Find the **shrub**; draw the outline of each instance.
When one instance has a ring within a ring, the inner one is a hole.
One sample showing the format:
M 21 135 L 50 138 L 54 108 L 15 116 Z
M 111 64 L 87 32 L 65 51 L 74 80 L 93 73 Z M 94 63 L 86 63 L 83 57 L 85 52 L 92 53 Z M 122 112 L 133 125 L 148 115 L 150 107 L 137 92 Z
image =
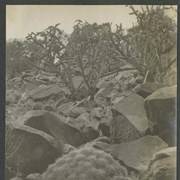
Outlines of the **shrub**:
M 7 75 L 11 78 L 15 77 L 19 75 L 24 71 L 31 69 L 32 69 L 32 67 L 26 63 L 25 58 L 24 60 L 22 48 L 25 42 L 15 39 L 12 41 L 8 41 L 6 44 L 6 65 Z
M 93 148 L 92 148 L 85 147 L 80 149 L 72 151 L 68 154 L 60 158 L 53 164 L 48 167 L 47 171 L 42 174 L 42 180 L 132 180 L 128 176 L 127 170 L 123 167 L 116 161 L 114 160 L 112 156 L 100 150 L 97 150 Z

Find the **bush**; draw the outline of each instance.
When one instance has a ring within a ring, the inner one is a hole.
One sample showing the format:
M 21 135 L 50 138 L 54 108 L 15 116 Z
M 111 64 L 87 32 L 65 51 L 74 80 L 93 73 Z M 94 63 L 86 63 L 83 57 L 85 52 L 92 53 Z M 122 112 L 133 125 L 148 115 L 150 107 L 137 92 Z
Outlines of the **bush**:
M 123 167 L 116 161 L 114 160 L 112 156 L 100 150 L 97 150 L 93 148 L 92 148 L 85 147 L 78 150 L 71 151 L 69 154 L 65 155 L 61 158 L 60 158 L 53 164 L 48 167 L 47 171 L 42 174 L 42 180 L 132 180 L 128 176 L 127 170 Z
M 33 68 L 28 64 L 26 62 L 23 56 L 23 52 L 22 49 L 24 42 L 16 39 L 15 39 L 12 41 L 7 42 L 6 47 L 6 64 L 7 76 L 8 74 L 9 78 L 13 78 L 19 75 L 24 71 L 31 69 Z

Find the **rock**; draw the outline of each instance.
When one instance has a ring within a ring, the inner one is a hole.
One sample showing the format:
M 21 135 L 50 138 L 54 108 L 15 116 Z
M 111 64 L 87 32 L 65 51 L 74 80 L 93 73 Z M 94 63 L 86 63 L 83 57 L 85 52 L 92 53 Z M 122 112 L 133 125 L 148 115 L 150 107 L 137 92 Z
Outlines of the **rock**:
M 26 114 L 18 119 L 18 123 L 26 125 L 42 131 L 52 136 L 63 143 L 72 145 L 76 147 L 80 145 L 85 143 L 85 141 L 81 134 L 81 133 L 78 129 L 68 125 L 66 122 L 67 121 L 65 117 L 54 112 L 47 111 L 43 110 L 38 110 L 34 111 L 30 111 Z
M 72 127 L 79 129 L 79 130 L 82 134 L 83 136 L 86 140 L 87 141 L 91 141 L 95 139 L 99 136 L 98 128 L 99 124 L 99 122 L 91 119 L 90 113 L 84 112 L 86 113 L 81 114 L 79 117 L 75 119 L 68 117 L 66 123 Z
M 128 71 L 123 71 L 119 72 L 117 76 L 115 78 L 116 81 L 121 83 L 125 80 L 130 79 L 134 76 L 134 72 L 136 71 L 132 70 L 126 70 Z
M 67 144 L 65 144 L 64 149 L 64 154 L 67 154 L 72 151 L 76 149 L 74 146 Z
M 35 101 L 40 100 L 48 99 L 49 98 L 53 96 L 57 95 L 61 93 L 67 93 L 65 92 L 64 92 L 62 88 L 61 88 L 57 85 L 49 85 L 51 86 L 39 87 L 37 88 L 32 91 L 30 95 Z
M 146 136 L 139 139 L 129 143 L 113 144 L 113 145 L 100 142 L 96 142 L 98 143 L 94 144 L 94 147 L 99 148 L 105 151 L 106 152 L 111 153 L 114 158 L 119 160 L 121 162 L 126 166 L 135 170 L 140 171 L 138 172 L 143 172 L 147 169 L 150 162 L 150 160 L 153 154 L 167 147 L 168 146 L 163 140 L 156 136 Z
M 91 112 L 91 117 L 98 118 L 100 119 L 103 118 L 105 113 L 103 108 L 101 107 L 95 107 L 97 108 L 93 108 Z
M 65 114 L 66 117 L 70 116 L 71 117 L 76 118 L 88 110 L 88 107 L 84 107 L 78 106 L 79 105 L 74 103 L 74 102 L 67 102 L 58 107 L 58 112 L 61 114 Z
M 52 106 L 50 105 L 46 105 L 45 107 L 44 105 L 44 110 L 49 111 L 54 111 L 55 113 L 56 109 Z
M 40 180 L 41 176 L 41 174 L 37 173 L 33 173 L 35 174 L 29 174 L 28 177 L 27 175 L 25 179 L 28 180 Z
M 23 178 L 19 177 L 15 177 L 13 178 L 9 179 L 11 180 L 23 180 Z
M 113 89 L 113 87 L 112 86 L 108 86 L 106 87 L 101 89 L 95 94 L 94 99 L 94 100 L 98 106 L 103 107 L 107 106 L 110 102 L 109 100 L 110 100 L 108 96 L 111 92 Z
M 116 97 L 112 102 L 113 105 L 114 103 L 114 105 L 119 103 L 125 96 L 118 96 L 120 97 Z
M 32 107 L 32 110 L 42 110 L 43 108 L 43 104 L 40 102 L 35 103 Z
M 72 106 L 70 110 L 69 108 L 69 113 L 67 114 L 71 117 L 76 118 L 87 111 L 87 108 L 82 107 Z
M 135 78 L 134 83 L 138 84 L 142 84 L 143 82 L 143 76 L 139 75 Z
M 10 89 L 11 90 L 7 90 L 6 93 L 6 105 L 9 105 L 11 103 L 16 104 L 20 98 L 21 96 L 20 92 L 16 90 Z
M 169 146 L 172 146 L 176 144 L 176 114 L 175 116 L 176 109 L 177 85 L 176 85 L 168 87 L 164 87 L 158 90 L 149 96 L 145 99 L 145 107 L 149 121 L 149 125 L 151 130 L 154 135 L 158 135 L 166 142 L 167 142 Z
M 112 110 L 112 118 L 110 122 L 110 133 L 111 143 L 116 144 L 124 142 L 130 142 L 139 138 L 143 135 L 142 134 L 132 122 L 125 116 L 117 111 L 113 109 Z
M 89 125 L 90 121 L 90 114 L 87 112 L 86 112 L 82 114 L 77 118 L 75 119 L 71 117 L 69 117 L 66 119 L 66 123 L 70 126 L 76 128 L 80 130 L 84 127 Z
M 74 102 L 70 101 L 68 102 L 66 102 L 59 106 L 57 111 L 58 111 L 59 114 L 62 114 L 66 116 L 67 118 L 69 116 L 69 112 L 72 107 L 74 106 Z
M 27 92 L 24 92 L 21 96 L 21 101 L 24 102 L 28 99 L 28 95 L 29 96 Z
M 76 89 L 82 84 L 84 80 L 83 80 L 82 76 L 75 76 L 72 78 L 74 86 Z
M 62 104 L 67 103 L 67 98 L 66 100 L 65 96 L 61 96 L 59 100 L 56 102 L 55 107 L 57 107 L 57 108 L 62 105 Z
M 105 143 L 110 144 L 110 138 L 109 138 L 105 136 L 100 136 L 102 137 L 99 137 L 92 141 L 93 142 L 101 142 Z
M 137 85 L 134 89 L 134 90 L 136 93 L 144 98 L 145 98 L 154 92 L 162 87 L 162 85 L 154 82 L 145 82 L 147 83 Z
M 112 108 L 125 116 L 130 123 L 142 134 L 146 133 L 145 132 L 148 128 L 148 119 L 145 111 L 144 104 L 144 98 L 136 94 L 133 94 L 120 100 L 118 104 L 113 105 L 113 107 Z
M 97 90 L 98 89 L 101 89 L 107 87 L 108 86 L 112 86 L 113 85 L 111 81 L 110 80 L 106 78 L 101 78 L 103 79 L 100 79 L 96 85 Z
M 8 142 L 8 145 L 6 149 L 7 154 L 6 157 L 6 164 L 7 166 L 12 168 L 14 171 L 18 172 L 18 171 L 24 175 L 27 175 L 31 173 L 41 173 L 46 170 L 49 164 L 53 163 L 55 159 L 63 153 L 63 146 L 61 143 L 51 136 L 43 132 L 28 126 L 20 124 L 15 123 L 12 128 L 11 131 L 11 137 Z
M 170 147 L 172 148 L 167 148 L 159 151 L 154 154 L 149 165 L 147 172 L 146 172 L 144 180 L 175 180 L 176 178 L 176 154 L 177 152 L 176 147 Z
M 109 106 L 107 106 L 105 110 L 105 114 L 103 118 L 102 117 L 99 125 L 99 128 L 104 136 L 110 137 L 110 123 L 111 123 L 113 116 L 112 118 L 112 114 L 111 107 Z
M 37 88 L 37 85 L 33 84 L 30 82 L 24 82 L 21 86 L 22 89 L 27 90 L 31 90 L 32 91 Z

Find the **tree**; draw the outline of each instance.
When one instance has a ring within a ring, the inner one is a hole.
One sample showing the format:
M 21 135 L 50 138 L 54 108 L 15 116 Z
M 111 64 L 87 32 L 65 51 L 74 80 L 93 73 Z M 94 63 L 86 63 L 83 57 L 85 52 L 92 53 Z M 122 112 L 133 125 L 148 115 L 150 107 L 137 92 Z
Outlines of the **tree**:
M 7 73 L 10 77 L 11 78 L 15 77 L 17 75 L 23 73 L 21 72 L 27 70 L 31 68 L 31 66 L 30 66 L 24 61 L 23 52 L 22 48 L 25 42 L 23 41 L 17 40 L 19 39 L 15 39 L 12 41 L 8 41 L 6 44 L 6 65 Z
M 119 55 L 121 59 L 135 66 L 142 74 L 144 76 L 149 72 L 154 75 L 158 73 L 161 75 L 163 71 L 162 66 L 162 60 L 161 58 L 162 54 L 170 50 L 175 44 L 176 34 L 175 29 L 175 25 L 172 19 L 168 17 L 165 13 L 167 7 L 163 6 L 141 6 L 141 11 L 135 9 L 132 5 L 129 6 L 132 11 L 131 15 L 135 15 L 137 20 L 137 24 L 127 31 L 127 35 L 121 25 L 117 26 L 116 31 L 112 33 L 111 26 L 109 26 L 109 33 L 110 41 L 109 39 L 110 44 L 114 47 L 112 51 Z M 162 76 L 160 79 L 162 80 Z
M 85 93 L 85 96 L 87 96 L 94 93 L 96 84 L 98 80 L 112 65 L 109 65 L 113 59 L 109 56 L 107 47 L 108 45 L 108 40 L 107 36 L 108 28 L 108 23 L 100 25 L 96 24 L 90 24 L 86 22 L 84 23 L 78 20 L 74 27 L 74 29 L 72 33 L 69 37 L 59 28 L 59 24 L 49 27 L 45 30 L 41 32 L 36 33 L 32 33 L 27 36 L 27 46 L 24 52 L 28 62 L 35 68 L 49 73 L 53 73 L 60 77 L 64 84 L 68 87 L 70 91 L 73 96 L 77 97 L 77 93 L 81 94 L 80 89 L 84 89 Z M 75 76 L 81 78 L 82 82 L 77 86 L 73 80 Z M 29 50 L 30 45 L 35 45 L 39 47 L 38 49 L 33 49 Z

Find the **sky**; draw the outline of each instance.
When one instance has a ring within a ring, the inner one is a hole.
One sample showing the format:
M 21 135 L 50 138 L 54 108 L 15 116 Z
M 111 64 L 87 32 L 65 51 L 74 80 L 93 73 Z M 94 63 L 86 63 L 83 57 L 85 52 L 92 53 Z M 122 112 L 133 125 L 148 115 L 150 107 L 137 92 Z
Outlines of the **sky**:
M 91 23 L 99 23 L 112 22 L 114 25 L 122 23 L 123 27 L 126 29 L 131 28 L 133 23 L 136 23 L 136 19 L 134 15 L 128 15 L 132 11 L 124 5 L 8 5 L 6 8 L 6 38 L 7 40 L 15 38 L 19 38 L 22 39 L 26 37 L 28 33 L 41 31 L 47 28 L 48 26 L 53 25 L 60 23 L 60 28 L 64 30 L 68 35 L 72 32 L 74 24 L 77 19 Z M 136 8 L 140 8 L 140 6 L 135 6 Z

